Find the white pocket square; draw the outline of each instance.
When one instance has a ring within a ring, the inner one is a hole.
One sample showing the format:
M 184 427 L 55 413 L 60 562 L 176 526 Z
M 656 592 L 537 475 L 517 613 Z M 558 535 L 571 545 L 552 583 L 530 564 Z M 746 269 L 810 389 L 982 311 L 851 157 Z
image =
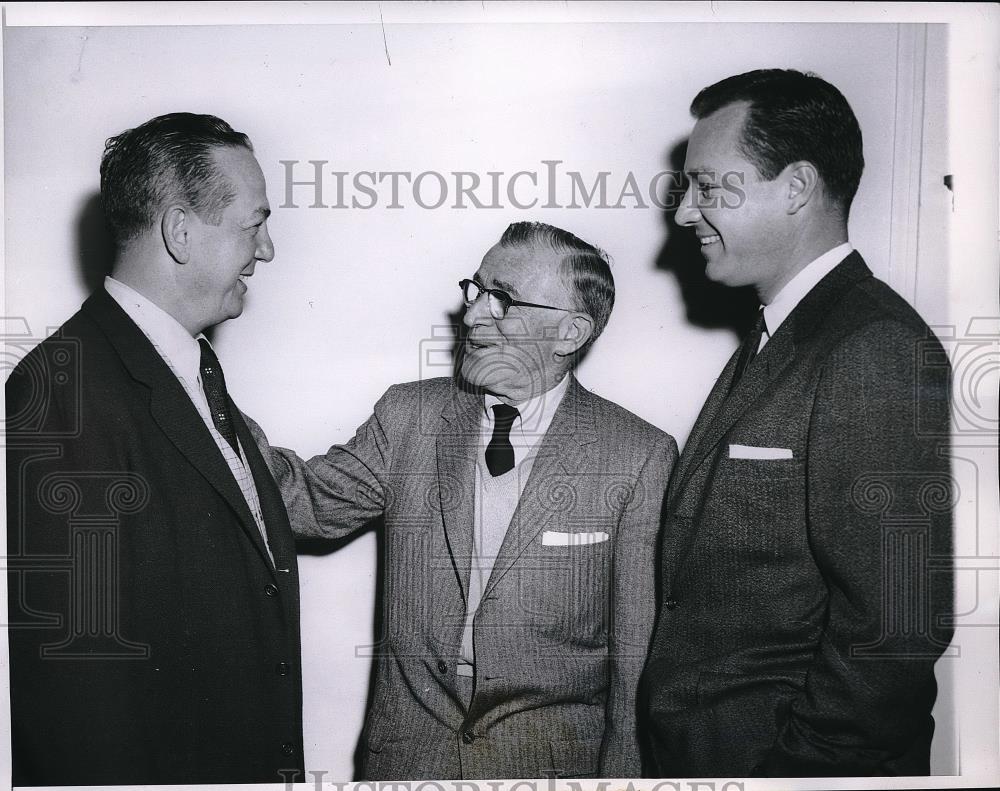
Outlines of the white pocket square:
M 782 448 L 762 447 L 748 446 L 736 444 L 730 444 L 729 449 L 729 458 L 734 459 L 757 459 L 768 460 L 793 459 L 792 449 Z
M 609 537 L 608 533 L 602 531 L 596 532 L 567 532 L 551 531 L 545 530 L 542 536 L 542 546 L 573 546 L 593 544 L 607 541 Z

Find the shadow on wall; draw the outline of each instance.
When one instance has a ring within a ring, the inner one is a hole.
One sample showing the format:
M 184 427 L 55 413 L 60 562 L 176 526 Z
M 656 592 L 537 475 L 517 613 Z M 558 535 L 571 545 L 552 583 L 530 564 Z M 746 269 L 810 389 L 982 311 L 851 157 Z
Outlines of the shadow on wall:
M 741 338 L 749 332 L 755 320 L 759 304 L 756 294 L 751 287 L 733 288 L 712 282 L 705 274 L 705 264 L 694 229 L 678 226 L 675 221 L 676 208 L 668 208 L 662 213 L 666 229 L 666 238 L 655 262 L 656 269 L 671 273 L 677 280 L 685 306 L 687 320 L 696 327 L 708 329 L 728 329 Z M 667 168 L 672 172 L 683 173 L 688 140 L 683 140 L 670 149 L 667 156 Z M 670 207 L 680 207 L 683 195 L 679 189 L 669 195 L 666 204 Z
M 99 191 L 84 200 L 78 218 L 76 227 L 77 235 L 77 245 L 80 281 L 89 295 L 102 286 L 105 276 L 111 273 L 115 255 L 114 242 L 105 224 Z
M 459 303 L 458 307 L 452 311 L 447 311 L 445 315 L 447 324 L 454 328 L 454 340 L 450 351 L 452 362 L 452 374 L 456 381 L 460 383 L 460 379 L 457 375 L 461 368 L 461 363 L 464 347 L 464 343 L 468 329 L 464 324 L 463 319 L 465 312 L 464 304 Z
M 116 253 L 114 240 L 105 223 L 100 193 L 94 192 L 82 202 L 76 225 L 78 275 L 87 295 L 91 294 L 103 286 L 104 278 L 111 274 L 115 261 Z M 210 343 L 214 340 L 215 327 L 209 327 L 204 332 Z

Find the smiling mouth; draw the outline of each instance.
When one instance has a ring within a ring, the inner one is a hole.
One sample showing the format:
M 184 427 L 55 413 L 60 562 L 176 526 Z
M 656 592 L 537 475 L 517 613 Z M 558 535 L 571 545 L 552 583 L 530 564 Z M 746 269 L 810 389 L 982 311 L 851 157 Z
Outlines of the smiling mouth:
M 698 237 L 701 247 L 705 247 L 716 243 L 721 242 L 721 237 L 717 233 L 712 235 L 700 236 Z

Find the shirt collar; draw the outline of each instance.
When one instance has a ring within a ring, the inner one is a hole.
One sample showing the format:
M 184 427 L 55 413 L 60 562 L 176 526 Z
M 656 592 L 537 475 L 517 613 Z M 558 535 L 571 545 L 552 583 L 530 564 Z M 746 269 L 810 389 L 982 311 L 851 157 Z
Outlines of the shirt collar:
M 567 374 L 553 387 L 540 395 L 515 405 L 519 414 L 515 421 L 514 430 L 521 432 L 526 439 L 534 438 L 535 442 L 545 434 L 568 388 L 571 376 Z M 503 402 L 493 394 L 485 394 L 484 399 L 484 409 L 488 426 L 491 432 L 494 419 L 492 407 Z
M 177 376 L 192 384 L 199 382 L 201 352 L 198 340 L 205 336 L 201 333 L 196 339 L 169 314 L 152 301 L 129 286 L 107 275 L 104 281 L 105 289 L 147 337 L 161 355 L 165 357 Z
M 824 253 L 811 262 L 794 276 L 763 309 L 768 336 L 773 336 L 777 329 L 787 318 L 802 299 L 831 271 L 852 252 L 853 248 L 849 242 L 845 242 Z

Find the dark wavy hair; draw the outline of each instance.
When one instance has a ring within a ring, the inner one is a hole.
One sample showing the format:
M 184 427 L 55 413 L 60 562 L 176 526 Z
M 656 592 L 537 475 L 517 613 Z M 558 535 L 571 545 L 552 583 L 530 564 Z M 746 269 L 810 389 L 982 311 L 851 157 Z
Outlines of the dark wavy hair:
M 691 113 L 699 120 L 735 102 L 747 102 L 749 107 L 742 133 L 741 154 L 754 164 L 763 180 L 772 180 L 791 162 L 808 161 L 815 166 L 822 180 L 825 192 L 846 220 L 864 168 L 862 133 L 849 103 L 838 89 L 815 74 L 783 69 L 763 69 L 730 77 L 701 90 L 691 104 Z
M 154 118 L 107 140 L 101 162 L 101 197 L 106 222 L 112 235 L 119 246 L 147 230 L 156 222 L 156 210 L 169 200 L 183 200 L 205 223 L 218 224 L 222 212 L 235 196 L 234 185 L 217 169 L 212 152 L 217 147 L 242 147 L 253 151 L 249 138 L 216 116 L 185 113 L 171 113 Z

